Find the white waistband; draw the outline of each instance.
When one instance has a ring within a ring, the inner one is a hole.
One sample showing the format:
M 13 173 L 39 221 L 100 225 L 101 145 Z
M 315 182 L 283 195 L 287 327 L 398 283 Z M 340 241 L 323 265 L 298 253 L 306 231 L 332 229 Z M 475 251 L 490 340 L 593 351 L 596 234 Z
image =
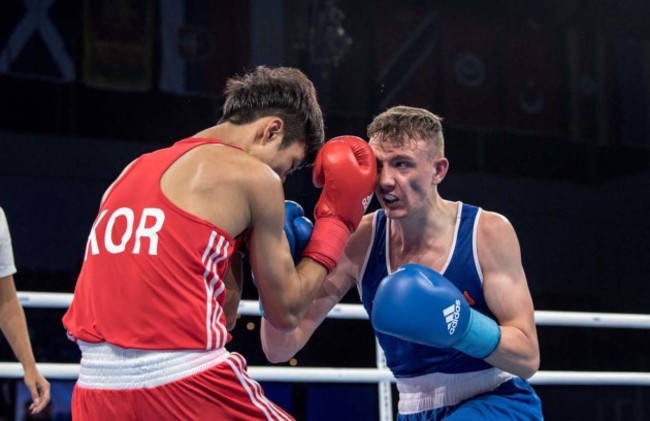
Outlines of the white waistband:
M 436 373 L 410 378 L 397 378 L 396 383 L 399 394 L 398 411 L 402 414 L 411 414 L 456 404 L 474 396 L 494 389 L 504 382 L 513 378 L 514 376 L 497 368 L 493 368 L 476 372 L 450 374 L 442 373 Z
M 222 362 L 228 358 L 229 354 L 224 348 L 215 350 L 205 351 L 184 350 L 180 351 L 155 351 L 131 349 L 126 349 L 106 343 L 90 343 L 82 341 L 76 341 L 82 353 L 79 376 L 77 384 L 83 388 L 104 389 L 118 389 L 151 388 L 172 382 L 192 375 L 205 370 Z

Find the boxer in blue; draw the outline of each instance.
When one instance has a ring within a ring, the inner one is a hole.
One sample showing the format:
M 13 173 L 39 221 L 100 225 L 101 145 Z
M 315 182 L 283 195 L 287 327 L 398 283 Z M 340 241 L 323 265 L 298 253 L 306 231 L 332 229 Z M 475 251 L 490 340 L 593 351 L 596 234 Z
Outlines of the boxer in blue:
M 444 140 L 441 119 L 429 111 L 419 108 L 399 106 L 383 112 L 368 127 L 368 138 L 378 163 L 376 193 L 382 207 L 374 213 L 365 215 L 359 227 L 349 240 L 339 265 L 328 277 L 311 307 L 296 329 L 288 332 L 275 329 L 266 321 L 262 322 L 262 344 L 268 359 L 274 362 L 286 361 L 302 348 L 327 314 L 352 287 L 357 287 L 399 391 L 398 420 L 543 420 L 540 400 L 526 379 L 537 372 L 540 360 L 533 305 L 521 259 L 519 243 L 513 225 L 502 215 L 460 202 L 444 200 L 437 189 L 447 174 L 449 163 L 444 154 Z

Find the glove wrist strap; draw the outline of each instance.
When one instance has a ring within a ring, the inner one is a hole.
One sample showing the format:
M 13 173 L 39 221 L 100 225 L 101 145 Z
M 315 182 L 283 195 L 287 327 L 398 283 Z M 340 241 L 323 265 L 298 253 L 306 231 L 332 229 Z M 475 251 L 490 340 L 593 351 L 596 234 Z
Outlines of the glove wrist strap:
M 339 218 L 317 218 L 311 238 L 304 251 L 302 256 L 310 258 L 325 266 L 329 273 L 335 268 L 344 250 L 346 244 L 350 236 L 350 230 Z
M 468 328 L 461 340 L 457 344 L 453 346 L 456 349 L 476 358 L 483 359 L 492 354 L 498 345 L 501 337 L 501 333 L 500 328 L 494 320 L 483 314 L 473 309 L 470 309 L 470 316 Z

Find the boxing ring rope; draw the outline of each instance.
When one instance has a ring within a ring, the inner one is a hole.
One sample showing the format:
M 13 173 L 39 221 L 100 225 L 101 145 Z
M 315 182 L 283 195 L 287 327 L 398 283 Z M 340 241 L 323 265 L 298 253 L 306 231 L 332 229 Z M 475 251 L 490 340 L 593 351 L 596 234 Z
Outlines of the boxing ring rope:
M 650 329 L 650 314 L 603 313 L 581 312 L 552 311 L 536 310 L 535 315 L 536 325 L 549 326 L 609 328 Z M 67 308 L 72 300 L 72 294 L 68 293 L 36 292 L 18 292 L 18 296 L 23 307 L 50 308 Z M 361 304 L 337 304 L 326 317 L 338 319 L 346 319 L 367 320 L 368 316 Z M 239 314 L 249 316 L 260 316 L 258 301 L 242 300 L 239 306 Z
M 357 383 L 362 384 L 386 382 L 390 383 L 395 382 L 389 369 L 359 368 L 308 368 L 286 367 L 259 367 L 251 366 L 248 374 L 259 382 L 296 382 L 319 383 Z M 542 385 L 581 385 L 588 386 L 601 385 L 615 386 L 619 385 L 630 386 L 650 386 L 650 373 L 636 372 L 592 372 L 570 371 L 540 371 L 529 380 L 531 384 Z M 38 368 L 46 378 L 64 380 L 75 380 L 79 372 L 79 364 L 53 363 L 38 363 Z M 3 362 L 0 366 L 0 377 L 11 378 L 22 378 L 23 372 L 20 364 Z
M 377 368 L 310 368 L 288 367 L 249 367 L 249 374 L 258 381 L 317 382 L 372 383 L 394 381 L 390 372 L 382 363 L 382 358 L 377 358 Z M 537 310 L 535 314 L 536 325 L 551 326 L 608 328 L 650 329 L 650 314 L 599 313 L 554 311 L 545 311 Z M 540 371 L 529 380 L 535 384 L 578 385 L 650 385 L 650 373 L 636 372 L 588 372 L 566 371 Z M 32 292 L 17 292 L 23 307 L 50 308 L 67 308 L 72 300 L 72 293 Z M 76 379 L 78 372 L 78 364 L 39 363 L 38 365 L 46 377 L 61 379 Z M 367 320 L 368 316 L 360 304 L 337 304 L 328 315 L 328 318 L 341 319 Z M 22 377 L 22 368 L 19 363 L 6 363 L 0 363 L 0 377 Z M 239 307 L 239 314 L 247 316 L 260 316 L 258 301 L 242 300 Z
M 249 367 L 249 375 L 258 381 L 325 383 L 378 383 L 381 420 L 392 419 L 391 396 L 390 385 L 395 379 L 386 367 L 383 352 L 376 342 L 377 356 L 377 368 L 332 368 L 268 367 Z M 554 311 L 545 311 L 537 310 L 535 314 L 536 325 L 548 326 L 607 328 L 650 329 L 650 314 L 599 313 Z M 531 384 L 544 385 L 605 385 L 650 386 L 650 372 L 597 372 L 575 371 L 539 371 L 529 380 Z M 17 292 L 23 307 L 50 308 L 67 308 L 72 300 L 72 293 L 29 292 Z M 57 379 L 76 379 L 79 371 L 79 364 L 55 363 L 38 363 L 39 370 L 46 378 Z M 328 318 L 362 320 L 369 318 L 361 304 L 337 304 L 328 315 Z M 19 378 L 23 376 L 22 366 L 18 363 L 0 362 L 0 377 Z M 260 316 L 258 301 L 244 300 L 239 305 L 239 315 Z

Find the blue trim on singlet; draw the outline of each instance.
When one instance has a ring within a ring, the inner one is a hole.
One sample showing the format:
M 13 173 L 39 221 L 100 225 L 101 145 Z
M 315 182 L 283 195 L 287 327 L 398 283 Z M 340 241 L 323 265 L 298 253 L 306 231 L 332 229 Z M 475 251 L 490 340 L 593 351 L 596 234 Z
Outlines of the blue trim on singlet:
M 385 354 L 387 364 L 396 378 L 419 376 L 435 372 L 448 373 L 462 373 L 487 369 L 493 367 L 483 360 L 474 358 L 452 348 L 443 349 L 414 343 L 375 331 L 375 333 Z M 482 281 L 474 258 L 473 245 L 474 227 L 479 208 L 461 203 L 462 209 L 452 257 L 447 268 L 442 274 L 463 292 L 467 292 L 473 301 L 472 308 L 496 320 L 486 305 L 482 289 Z M 373 301 L 379 283 L 389 274 L 386 243 L 387 218 L 381 208 L 374 215 L 374 232 L 370 251 L 361 280 L 361 293 L 362 303 L 368 314 L 372 314 Z

